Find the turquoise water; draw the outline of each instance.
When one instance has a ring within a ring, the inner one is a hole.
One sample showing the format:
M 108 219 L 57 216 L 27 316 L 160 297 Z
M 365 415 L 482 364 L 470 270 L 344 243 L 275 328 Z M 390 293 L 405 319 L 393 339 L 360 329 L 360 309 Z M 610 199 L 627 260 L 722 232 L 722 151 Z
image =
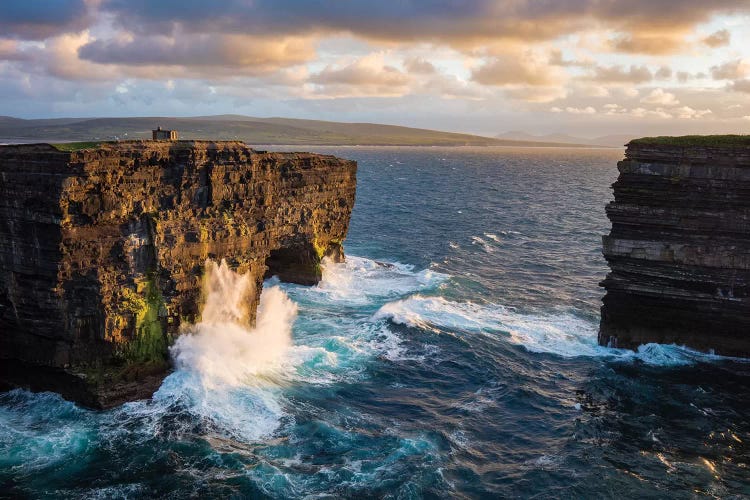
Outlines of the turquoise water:
M 159 497 L 362 498 L 523 498 L 722 497 L 750 495 L 750 411 L 750 364 L 696 353 L 674 346 L 646 345 L 636 352 L 607 349 L 595 345 L 602 280 L 608 270 L 600 252 L 600 237 L 609 230 L 604 211 L 622 151 L 559 149 L 463 148 L 325 148 L 313 150 L 359 160 L 358 196 L 347 243 L 347 263 L 325 266 L 324 281 L 315 288 L 267 282 L 268 319 L 290 318 L 263 329 L 269 341 L 284 340 L 270 356 L 256 357 L 253 345 L 222 331 L 175 350 L 178 367 L 151 400 L 134 402 L 106 412 L 85 411 L 53 394 L 16 391 L 0 395 L 0 496 L 123 498 Z

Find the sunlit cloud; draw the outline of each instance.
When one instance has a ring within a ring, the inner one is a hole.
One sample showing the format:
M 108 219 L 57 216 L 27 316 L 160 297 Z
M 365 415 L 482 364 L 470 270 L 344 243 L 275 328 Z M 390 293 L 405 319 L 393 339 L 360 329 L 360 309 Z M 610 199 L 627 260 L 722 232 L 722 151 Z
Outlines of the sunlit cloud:
M 731 130 L 747 124 L 743 117 L 750 115 L 750 64 L 742 44 L 750 38 L 750 4 L 745 0 L 680 0 L 678 9 L 653 0 L 563 0 L 552 2 L 529 0 L 472 0 L 458 3 L 441 0 L 378 3 L 356 0 L 331 4 L 322 0 L 227 0 L 222 2 L 126 0 L 55 0 L 41 10 L 32 0 L 4 0 L 0 17 L 0 101 L 6 114 L 180 114 L 237 112 L 339 117 L 367 121 L 382 120 L 465 130 L 492 134 L 505 119 L 545 127 L 571 123 L 594 131 L 670 125 L 685 131 L 698 121 L 715 130 Z

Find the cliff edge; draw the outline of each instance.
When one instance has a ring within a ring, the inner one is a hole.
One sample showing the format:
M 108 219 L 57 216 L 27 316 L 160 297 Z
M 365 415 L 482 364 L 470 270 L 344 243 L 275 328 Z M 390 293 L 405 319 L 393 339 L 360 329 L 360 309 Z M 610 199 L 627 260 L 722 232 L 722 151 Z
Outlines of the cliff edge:
M 750 356 L 750 299 L 748 295 L 750 280 L 750 136 L 695 136 L 682 137 L 645 138 L 633 141 L 628 145 L 624 161 L 618 162 L 619 178 L 613 185 L 614 199 L 605 209 L 612 224 L 611 234 L 603 237 L 603 252 L 611 271 L 601 285 L 607 290 L 603 299 L 599 344 L 628 348 L 651 342 L 684 345 L 700 350 L 724 355 Z
M 206 259 L 225 260 L 237 272 L 250 274 L 256 285 L 250 306 L 250 322 L 254 317 L 264 277 L 275 273 L 284 281 L 313 285 L 321 278 L 320 261 L 325 255 L 340 261 L 355 195 L 357 163 L 329 156 L 304 153 L 270 153 L 255 151 L 240 142 L 182 141 L 132 141 L 115 143 L 59 145 L 39 144 L 0 147 L 0 378 L 1 385 L 56 391 L 89 407 L 103 408 L 151 395 L 169 370 L 168 347 L 184 322 L 194 323 L 199 318 L 201 283 Z

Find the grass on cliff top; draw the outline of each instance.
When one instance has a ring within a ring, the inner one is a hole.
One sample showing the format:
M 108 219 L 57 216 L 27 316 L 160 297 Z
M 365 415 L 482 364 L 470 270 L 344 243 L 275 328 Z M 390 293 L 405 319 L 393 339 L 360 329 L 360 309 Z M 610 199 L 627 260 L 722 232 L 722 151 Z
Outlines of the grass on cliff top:
M 631 145 L 655 145 L 678 146 L 698 146 L 709 147 L 732 146 L 750 146 L 750 135 L 690 135 L 688 136 L 670 136 L 648 137 L 641 138 L 630 141 Z
M 82 142 L 60 143 L 49 144 L 57 149 L 57 150 L 65 152 L 70 152 L 77 151 L 85 149 L 91 149 L 98 148 L 99 146 L 108 141 L 91 141 L 87 142 Z

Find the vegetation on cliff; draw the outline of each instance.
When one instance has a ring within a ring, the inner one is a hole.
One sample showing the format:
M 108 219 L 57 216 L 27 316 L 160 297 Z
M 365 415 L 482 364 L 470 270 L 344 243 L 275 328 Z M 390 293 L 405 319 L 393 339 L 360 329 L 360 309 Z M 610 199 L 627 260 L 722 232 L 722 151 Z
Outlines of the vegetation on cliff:
M 165 310 L 165 303 L 161 293 L 156 285 L 153 277 L 149 277 L 140 287 L 142 291 L 141 295 L 128 290 L 124 293 L 126 309 L 135 316 L 135 333 L 134 338 L 125 344 L 122 354 L 128 362 L 146 362 L 164 360 L 168 359 L 168 339 L 162 328 L 160 311 Z
M 50 145 L 54 147 L 60 151 L 66 152 L 70 152 L 77 151 L 85 149 L 91 149 L 99 147 L 103 142 L 101 141 L 87 141 L 85 142 L 56 143 Z
M 637 139 L 630 141 L 629 145 L 654 145 L 696 147 L 721 147 L 744 146 L 750 146 L 750 135 L 690 135 L 686 136 L 666 136 L 646 137 Z

